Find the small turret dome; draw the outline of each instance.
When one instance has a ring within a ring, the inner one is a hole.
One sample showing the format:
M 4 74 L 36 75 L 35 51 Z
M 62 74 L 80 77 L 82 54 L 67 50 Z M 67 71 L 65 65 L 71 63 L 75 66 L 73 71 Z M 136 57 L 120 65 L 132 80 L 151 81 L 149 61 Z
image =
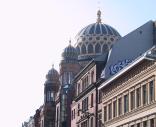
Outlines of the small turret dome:
M 47 78 L 46 83 L 58 82 L 59 80 L 59 75 L 58 71 L 54 69 L 54 65 L 53 64 L 52 69 L 51 68 L 46 76 L 46 80 Z
M 70 39 L 69 44 L 64 50 L 62 54 L 62 59 L 66 61 L 77 61 L 78 56 L 77 51 L 71 44 L 71 40 Z

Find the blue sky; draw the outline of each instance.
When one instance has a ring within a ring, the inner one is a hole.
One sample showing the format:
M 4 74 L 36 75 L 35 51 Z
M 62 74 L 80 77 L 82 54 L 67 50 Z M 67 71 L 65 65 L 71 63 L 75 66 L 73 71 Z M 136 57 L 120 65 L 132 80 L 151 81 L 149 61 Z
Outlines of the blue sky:
M 54 63 L 56 70 L 59 70 L 59 63 L 63 49 L 68 45 L 70 37 L 74 46 L 75 41 L 74 38 L 79 31 L 84 27 L 89 24 L 96 22 L 96 14 L 99 7 L 102 12 L 102 22 L 112 26 L 123 36 L 150 20 L 156 21 L 156 0 L 4 0 L 0 2 L 0 56 L 1 60 L 0 65 L 0 101 L 1 99 L 0 112 L 1 126 L 6 127 L 21 127 L 21 123 L 29 118 L 30 115 L 34 115 L 35 111 L 43 102 L 43 85 L 45 81 L 45 76 Z

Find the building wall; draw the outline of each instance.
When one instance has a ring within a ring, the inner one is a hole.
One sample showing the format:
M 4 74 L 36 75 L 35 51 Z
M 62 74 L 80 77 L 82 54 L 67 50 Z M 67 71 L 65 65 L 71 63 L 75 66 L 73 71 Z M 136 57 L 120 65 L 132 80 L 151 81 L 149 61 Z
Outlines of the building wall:
M 95 127 L 95 123 L 96 107 L 96 89 L 94 89 L 87 94 L 82 97 L 79 101 L 75 102 L 73 102 L 73 104 L 71 106 L 71 111 L 72 109 L 71 116 L 71 126 L 73 127 L 77 127 L 79 124 L 79 127 L 80 127 L 81 124 L 85 121 L 87 121 L 88 124 L 88 120 L 89 118 L 89 123 L 90 127 L 91 127 L 91 117 L 93 118 L 93 125 L 92 127 Z M 85 110 L 83 110 L 82 105 L 83 102 L 81 101 L 83 101 L 87 98 L 88 98 L 87 101 L 87 109 Z M 87 111 L 90 115 L 88 119 L 86 115 Z M 93 99 L 90 99 L 92 98 L 93 96 Z M 93 100 L 93 103 L 92 101 Z
M 134 127 L 141 127 L 141 125 L 145 124 L 149 127 L 150 127 L 150 124 L 154 121 L 151 120 L 154 120 L 155 125 L 151 126 L 152 127 L 156 127 L 156 79 L 155 81 L 156 75 L 156 62 L 146 61 L 144 61 L 144 62 L 133 68 L 122 76 L 114 81 L 106 87 L 102 89 L 103 94 L 102 103 L 102 121 L 106 127 L 129 127 L 127 126 Z M 152 85 L 149 84 L 153 81 L 153 99 L 151 100 L 150 101 L 151 93 L 150 89 Z M 122 113 L 120 114 L 119 108 L 120 108 Z M 139 125 L 140 122 L 140 126 Z
M 76 94 L 75 98 L 78 98 L 72 102 L 71 109 L 71 126 L 74 127 L 87 127 L 89 123 L 89 127 L 95 127 L 96 125 L 96 116 L 97 104 L 96 106 L 97 93 L 96 95 L 97 90 L 95 85 L 96 79 L 97 78 L 96 75 L 96 64 L 89 69 L 84 70 L 79 73 L 76 79 Z
M 104 106 L 102 105 L 102 97 L 101 97 L 101 100 L 99 99 L 100 98 L 99 91 L 98 91 L 98 95 L 99 97 L 98 97 L 98 103 L 97 106 L 98 106 L 98 111 L 97 111 L 97 115 L 99 115 L 97 116 L 98 117 L 98 123 L 97 124 L 98 124 L 98 127 L 102 127 L 102 107 Z M 102 95 L 101 96 L 102 96 Z

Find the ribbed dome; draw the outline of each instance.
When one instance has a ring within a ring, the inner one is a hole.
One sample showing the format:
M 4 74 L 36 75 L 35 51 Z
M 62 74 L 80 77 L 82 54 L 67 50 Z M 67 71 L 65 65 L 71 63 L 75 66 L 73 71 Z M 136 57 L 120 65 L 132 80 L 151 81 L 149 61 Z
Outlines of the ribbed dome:
M 65 48 L 62 54 L 62 59 L 65 60 L 77 60 L 78 56 L 77 51 L 71 44 L 71 41 L 69 41 L 69 45 Z
M 76 47 L 78 54 L 78 60 L 81 61 L 88 61 L 105 53 L 105 52 L 109 52 L 109 51 L 114 43 L 115 42 L 120 38 L 121 38 L 120 34 L 112 27 L 109 25 L 105 24 L 101 22 L 101 11 L 99 10 L 97 14 L 97 22 L 89 25 L 85 27 L 77 34 L 76 38 L 77 42 L 76 43 Z
M 77 35 L 78 37 L 91 36 L 100 35 L 101 36 L 106 35 L 119 36 L 120 38 L 120 34 L 112 27 L 106 24 L 100 23 L 94 23 L 92 24 L 91 24 L 82 29 Z
M 54 65 L 52 68 L 52 70 L 51 68 L 46 76 L 46 80 L 47 79 L 46 83 L 54 82 L 58 82 L 59 80 L 59 72 L 58 74 L 57 70 L 54 69 Z

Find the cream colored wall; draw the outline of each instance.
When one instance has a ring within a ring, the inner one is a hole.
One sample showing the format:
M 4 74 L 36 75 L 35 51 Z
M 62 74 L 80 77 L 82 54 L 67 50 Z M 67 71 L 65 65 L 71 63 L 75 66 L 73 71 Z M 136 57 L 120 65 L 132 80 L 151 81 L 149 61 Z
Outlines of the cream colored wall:
M 142 71 L 140 71 L 140 73 L 136 75 L 132 78 L 128 80 L 122 84 L 120 84 L 120 86 L 115 88 L 110 92 L 103 96 L 102 101 L 102 121 L 104 124 L 104 113 L 103 115 L 104 110 L 104 106 L 109 104 L 110 103 L 115 99 L 117 99 L 121 96 L 125 96 L 123 95 L 127 94 L 131 93 L 129 92 L 137 88 L 150 81 L 151 80 L 155 79 L 156 73 L 156 63 L 151 66 L 146 68 Z M 129 121 L 133 121 L 142 117 L 144 117 L 151 114 L 156 113 L 156 80 L 154 80 L 155 84 L 155 101 L 152 103 L 151 103 L 144 107 L 144 106 L 135 110 L 135 112 L 133 111 L 131 111 L 119 117 L 113 119 L 105 123 L 106 127 L 116 127 L 120 125 L 122 125 L 129 122 Z M 129 101 L 130 103 L 130 98 Z M 113 111 L 111 112 L 113 113 Z M 113 114 L 111 115 L 113 116 Z M 110 85 L 111 87 L 111 84 Z M 123 102 L 123 99 L 122 100 Z M 100 108 L 100 105 L 99 106 Z

